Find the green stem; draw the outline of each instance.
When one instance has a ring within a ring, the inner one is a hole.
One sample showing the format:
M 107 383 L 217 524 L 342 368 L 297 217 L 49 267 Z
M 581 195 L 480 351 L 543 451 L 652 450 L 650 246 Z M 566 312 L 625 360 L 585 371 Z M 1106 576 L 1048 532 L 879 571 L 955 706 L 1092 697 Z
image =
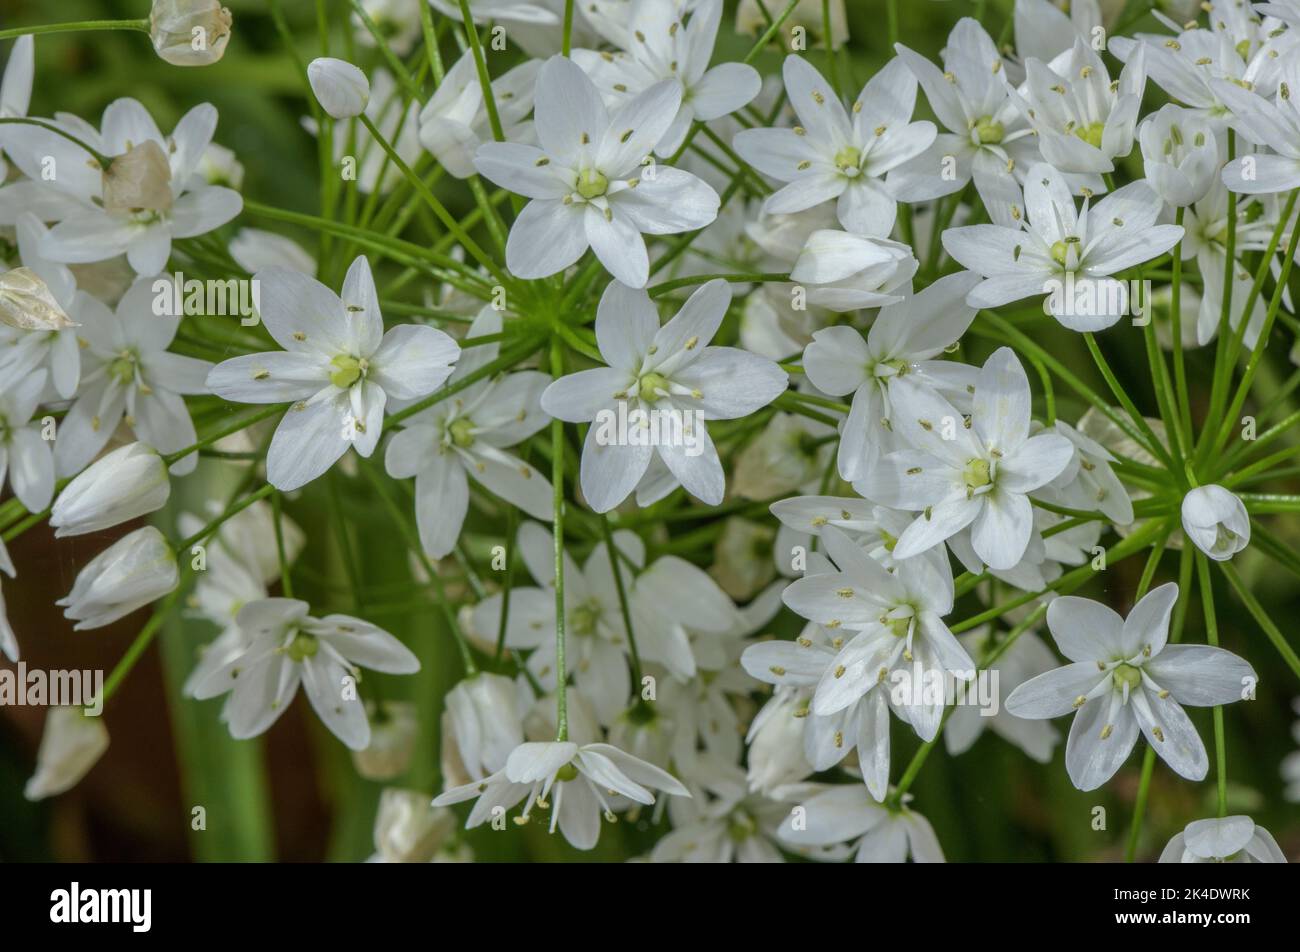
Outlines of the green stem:
M 71 32 L 123 30 L 149 33 L 151 29 L 150 19 L 146 18 L 127 20 L 91 20 L 53 24 L 43 24 L 0 30 L 0 41 L 16 38 L 25 35 L 40 35 Z
M 1218 817 L 1226 816 L 1227 795 L 1226 754 L 1222 705 L 1215 705 L 1213 710 L 1217 790 L 1218 796 Z M 1207 557 L 1198 551 L 1196 555 L 1196 566 L 1201 590 L 1208 644 L 1218 648 L 1219 642 L 1217 620 Z
M 568 741 L 566 631 L 566 610 L 564 592 L 564 461 L 565 439 L 562 420 L 554 419 L 551 426 L 553 505 L 553 523 L 555 582 L 557 715 L 557 741 Z M 552 377 L 557 380 L 564 376 L 562 343 L 557 335 L 551 340 L 550 357 Z M 610 554 L 611 562 L 618 556 L 611 550 Z

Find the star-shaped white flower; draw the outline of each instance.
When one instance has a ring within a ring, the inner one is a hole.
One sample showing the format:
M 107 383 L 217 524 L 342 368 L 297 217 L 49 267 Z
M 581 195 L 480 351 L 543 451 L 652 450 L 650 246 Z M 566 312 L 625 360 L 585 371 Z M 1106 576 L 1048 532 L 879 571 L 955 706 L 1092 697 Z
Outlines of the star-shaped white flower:
M 686 490 L 711 506 L 722 502 L 725 486 L 721 463 L 704 422 L 745 416 L 768 404 L 787 388 L 787 375 L 772 361 L 737 348 L 709 346 L 730 304 L 731 292 L 725 281 L 713 280 L 697 289 L 670 322 L 660 327 L 658 313 L 648 294 L 614 282 L 607 288 L 598 307 L 595 329 L 599 350 L 609 366 L 571 374 L 552 383 L 542 395 L 542 408 L 553 417 L 571 422 L 591 422 L 583 452 L 580 477 L 583 494 L 593 509 L 604 513 L 621 503 L 637 486 L 656 454 Z M 618 433 L 618 420 L 626 420 L 627 434 Z M 638 427 L 650 434 L 642 439 Z
M 1094 790 L 1110 779 L 1129 755 L 1140 733 L 1177 774 L 1197 782 L 1207 776 L 1208 759 L 1203 743 L 1181 705 L 1208 706 L 1225 704 L 1250 696 L 1258 677 L 1246 661 L 1226 650 L 1211 646 L 1167 644 L 1170 616 L 1179 594 L 1178 584 L 1170 582 L 1148 593 L 1124 619 L 1102 603 L 1068 595 L 1052 600 L 1047 613 L 1048 626 L 1059 650 L 1072 662 L 1022 684 L 1006 699 L 1007 710 L 1021 718 L 1048 719 L 1076 711 L 1066 748 L 1066 765 L 1072 782 L 1081 790 Z
M 427 555 L 443 559 L 456 545 L 469 504 L 469 476 L 489 491 L 537 519 L 551 520 L 554 495 L 549 481 L 537 469 L 506 450 L 540 431 L 548 422 L 538 400 L 552 378 L 537 371 L 523 371 L 479 381 L 451 398 L 412 416 L 386 446 L 384 467 L 392 478 L 415 478 L 415 504 L 420 541 Z M 449 385 L 497 359 L 500 343 L 493 342 L 464 350 L 454 372 L 448 379 Z M 500 333 L 502 324 L 500 312 L 486 306 L 470 326 L 469 337 L 490 336 Z
M 308 603 L 291 598 L 269 598 L 244 605 L 234 622 L 246 638 L 245 646 L 201 678 L 186 685 L 194 698 L 204 699 L 231 692 L 223 714 L 233 737 L 243 740 L 264 733 L 289 706 L 301 684 L 320 719 L 349 748 L 362 751 L 369 744 L 371 729 L 357 684 L 363 668 L 393 674 L 412 674 L 421 668 L 417 657 L 393 635 L 365 621 L 345 615 L 331 615 L 318 619 L 310 616 Z
M 379 442 L 387 399 L 412 400 L 430 393 L 448 379 L 460 350 L 454 341 L 440 330 L 424 325 L 402 324 L 385 332 L 369 261 L 360 255 L 347 271 L 341 297 L 314 279 L 295 271 L 272 267 L 253 276 L 261 288 L 261 317 L 270 335 L 286 350 L 240 356 L 220 363 L 207 377 L 207 387 L 222 398 L 244 403 L 292 403 L 274 434 L 267 456 L 267 479 L 283 492 L 298 488 L 324 474 L 351 446 L 368 458 Z
M 882 177 L 929 147 L 936 137 L 935 125 L 927 121 L 911 122 L 917 81 L 901 59 L 892 60 L 870 79 L 848 111 L 823 76 L 803 58 L 793 54 L 785 60 L 783 72 L 787 94 L 801 124 L 792 129 L 755 129 L 739 132 L 732 141 L 737 153 L 762 173 L 787 184 L 768 199 L 764 209 L 774 213 L 798 212 L 835 199 L 839 221 L 847 231 L 884 238 L 892 232 L 896 214 L 895 196 Z
M 1129 310 L 1127 284 L 1108 277 L 1165 253 L 1184 235 L 1181 226 L 1156 223 L 1164 204 L 1144 180 L 1131 182 L 1090 207 L 1087 199 L 1079 211 L 1063 174 L 1044 162 L 1031 168 L 1024 191 L 1027 219 L 1019 229 L 987 224 L 948 229 L 942 236 L 943 247 L 962 266 L 986 278 L 971 293 L 967 302 L 978 308 L 993 308 L 1025 298 L 1049 295 L 1045 307 L 1068 329 L 1094 332 L 1113 325 Z
M 548 59 L 538 74 L 535 98 L 535 128 L 541 148 L 514 142 L 486 142 L 474 154 L 478 172 L 502 187 L 532 199 L 512 225 L 506 248 L 506 266 L 517 277 L 530 279 L 550 276 L 574 264 L 590 247 L 612 276 L 632 287 L 643 287 L 648 279 L 649 259 L 643 234 L 663 235 L 698 229 L 710 224 L 717 216 L 720 200 L 712 188 L 689 172 L 643 163 L 680 111 L 681 84 L 670 79 L 653 85 L 610 114 L 593 82 L 581 68 L 563 56 Z
M 108 444 L 123 419 L 139 439 L 163 454 L 176 452 L 196 443 L 195 428 L 182 396 L 207 393 L 204 380 L 212 366 L 209 362 L 168 352 L 182 317 L 157 310 L 156 280 L 142 277 L 131 286 L 112 313 L 97 300 L 86 295 L 81 312 L 85 321 L 75 329 L 84 346 L 81 353 L 82 373 L 78 396 L 59 427 L 54 453 L 59 476 L 74 476 Z M 191 454 L 173 464 L 171 471 L 178 476 L 193 471 L 198 455 Z M 170 302 L 172 293 L 170 280 L 163 296 Z
M 961 413 L 932 389 L 911 386 L 897 396 L 892 417 L 895 432 L 907 447 L 890 453 L 855 488 L 861 495 L 887 506 L 921 512 L 899 538 L 893 554 L 896 560 L 918 555 L 971 525 L 971 542 L 978 557 L 992 569 L 1011 569 L 1025 555 L 1033 530 L 1033 511 L 1028 495 L 1060 474 L 1073 458 L 1073 444 L 1055 432 L 1030 436 L 1031 396 L 1027 377 L 1016 355 L 1005 346 L 994 353 L 980 371 L 975 386 L 970 422 L 966 423 Z
M 676 778 L 657 767 L 606 743 L 579 744 L 569 741 L 525 742 L 511 752 L 503 769 L 482 780 L 447 790 L 433 801 L 435 806 L 445 806 L 478 798 L 465 827 L 471 829 L 492 818 L 497 808 L 508 810 L 526 799 L 524 808 L 516 823 L 527 824 L 534 806 L 551 809 L 550 832 L 558 829 L 575 849 L 591 850 L 598 840 L 602 815 L 611 822 L 616 818 L 612 808 L 619 797 L 648 806 L 655 802 L 652 790 L 658 789 L 677 796 L 690 796 L 689 792 Z

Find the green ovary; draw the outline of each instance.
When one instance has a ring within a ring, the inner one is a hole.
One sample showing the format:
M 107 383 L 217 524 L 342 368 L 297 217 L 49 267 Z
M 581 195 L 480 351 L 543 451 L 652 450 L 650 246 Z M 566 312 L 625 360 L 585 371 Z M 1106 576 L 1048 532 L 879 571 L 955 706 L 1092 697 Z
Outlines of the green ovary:
M 287 653 L 290 659 L 296 662 L 301 662 L 316 655 L 319 649 L 319 641 L 313 636 L 299 631 L 290 643 L 287 649 Z
M 999 144 L 1003 139 L 1006 132 L 1003 124 L 986 116 L 977 121 L 974 128 L 978 141 L 982 144 Z
M 608 178 L 598 170 L 594 169 L 586 169 L 579 176 L 576 185 L 577 192 L 585 199 L 590 200 L 605 194 L 608 187 Z
M 475 441 L 473 422 L 467 418 L 460 418 L 453 421 L 447 428 L 447 432 L 452 442 L 459 447 L 468 449 Z
M 1078 126 L 1073 130 L 1074 135 L 1096 148 L 1101 148 L 1104 129 L 1104 123 L 1094 122 L 1083 126 Z
M 989 460 L 981 458 L 974 458 L 967 462 L 962 474 L 965 485 L 971 489 L 978 489 L 991 483 L 991 472 Z
M 848 175 L 857 175 L 861 170 L 861 163 L 862 157 L 861 152 L 857 147 L 847 146 L 839 151 L 835 156 L 834 161 L 837 168 L 841 173 Z
M 361 377 L 366 366 L 366 362 L 350 355 L 341 354 L 331 359 L 331 366 L 335 369 L 330 372 L 330 380 L 333 385 L 341 389 L 346 389 L 350 387 Z
M 1067 267 L 1069 243 L 1062 240 L 1058 240 L 1051 245 L 1050 252 L 1051 258 L 1058 264 L 1063 267 Z
M 638 395 L 643 400 L 651 403 L 661 398 L 661 391 L 666 393 L 670 385 L 666 377 L 657 373 L 648 373 L 640 378 Z
M 1113 674 L 1117 686 L 1121 684 L 1127 685 L 1130 690 L 1135 688 L 1141 684 L 1141 671 L 1137 668 L 1127 664 L 1120 664 L 1114 669 Z

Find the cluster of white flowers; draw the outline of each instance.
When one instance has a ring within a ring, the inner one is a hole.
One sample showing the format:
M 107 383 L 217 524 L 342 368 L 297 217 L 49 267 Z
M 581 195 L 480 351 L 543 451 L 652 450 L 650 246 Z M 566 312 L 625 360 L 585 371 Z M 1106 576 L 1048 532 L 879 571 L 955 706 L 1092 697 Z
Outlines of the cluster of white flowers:
M 219 629 L 183 687 L 187 698 L 227 697 L 221 715 L 235 739 L 265 733 L 302 693 L 368 779 L 398 783 L 414 760 L 440 760 L 442 791 L 385 788 L 376 822 L 375 861 L 471 860 L 450 806 L 474 799 L 464 826 L 506 830 L 536 818 L 583 851 L 620 818 L 638 828 L 650 861 L 944 861 L 939 835 L 913 804 L 934 746 L 963 757 L 985 728 L 1086 792 L 1110 783 L 1141 739 L 1183 781 L 1206 780 L 1212 759 L 1186 708 L 1214 708 L 1219 746 L 1224 704 L 1270 697 L 1251 661 L 1278 682 L 1300 674 L 1300 660 L 1251 589 L 1247 551 L 1300 575 L 1293 515 L 1298 329 L 1288 284 L 1300 237 L 1300 21 L 1291 5 L 1212 1 L 1171 33 L 1113 37 L 1096 0 L 1018 0 L 1002 46 L 976 19 L 960 19 L 935 60 L 898 41 L 858 91 L 843 3 L 740 5 L 733 33 L 759 35 L 744 61 L 716 62 L 724 0 L 365 0 L 338 23 L 358 61 L 319 57 L 301 75 L 323 174 L 319 217 L 243 199 L 238 158 L 219 144 L 217 108 L 197 104 L 165 135 L 140 101 L 117 99 L 95 124 L 68 113 L 29 117 L 35 55 L 30 35 L 9 44 L 0 99 L 0 439 L 0 541 L 48 520 L 56 535 L 106 538 L 59 604 L 78 629 L 105 627 L 158 603 L 108 684 L 105 703 L 169 613 L 182 607 Z M 376 693 L 367 672 L 410 676 L 430 658 L 366 618 L 348 524 L 376 519 L 409 552 L 413 611 L 437 614 L 465 669 L 422 733 L 412 705 Z M 211 0 L 158 0 L 150 27 L 157 54 L 178 66 L 211 65 L 234 43 L 231 14 Z M 1220 756 L 1218 817 L 1193 821 L 1165 847 L 1160 861 L 1286 861 L 1269 832 L 1229 809 Z M 102 722 L 67 706 L 52 710 L 28 797 L 52 796 L 77 783 L 109 746 Z M 341 600 L 309 581 L 333 529 L 353 590 Z M 223 325 L 209 292 L 250 286 L 254 308 Z M 11 628 L 0 597 L 0 650 L 15 662 L 29 633 Z M 317 253 L 245 219 L 317 231 Z M 234 490 L 195 507 L 196 472 Z M 331 613 L 293 595 L 295 584 L 356 612 Z M 337 524 L 317 531 L 309 503 L 319 493 Z M 1061 765 L 1051 719 L 1073 713 Z M 1105 601 L 1071 594 L 1106 572 Z M 206 302 L 177 271 L 211 276 Z M 1214 611 L 1229 588 L 1246 610 Z

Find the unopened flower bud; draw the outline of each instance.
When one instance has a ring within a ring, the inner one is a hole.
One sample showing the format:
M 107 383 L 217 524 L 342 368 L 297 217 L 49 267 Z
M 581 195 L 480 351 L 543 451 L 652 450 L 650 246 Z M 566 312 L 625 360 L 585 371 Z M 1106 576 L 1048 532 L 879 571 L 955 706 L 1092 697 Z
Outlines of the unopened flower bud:
M 55 529 L 55 537 L 79 535 L 111 527 L 160 509 L 170 496 L 170 484 L 165 463 L 156 451 L 143 443 L 135 442 L 119 448 L 97 460 L 69 483 L 54 503 L 49 522 Z
M 126 152 L 114 158 L 103 174 L 102 197 L 104 209 L 111 212 L 170 211 L 174 197 L 171 185 L 171 169 L 168 159 L 161 146 L 151 138 L 134 144 Z
M 1185 495 L 1181 509 L 1183 529 L 1189 539 L 1205 554 L 1216 561 L 1226 561 L 1249 544 L 1251 532 L 1250 519 L 1243 502 L 1234 494 L 1218 485 L 1208 485 L 1194 488 Z
M 22 330 L 57 330 L 73 324 L 56 300 L 45 281 L 28 268 L 21 267 L 0 275 L 0 322 Z
M 429 795 L 418 791 L 387 787 L 382 793 L 375 823 L 374 840 L 378 859 L 395 863 L 413 863 L 430 862 L 439 851 L 456 827 L 456 817 L 449 809 L 432 806 Z
M 313 60 L 308 67 L 308 78 L 314 94 L 324 111 L 335 119 L 348 119 L 359 115 L 365 110 L 370 94 L 369 82 L 364 73 L 354 65 L 339 59 L 324 57 Z
M 148 525 L 127 535 L 94 558 L 79 573 L 69 594 L 55 604 L 65 608 L 65 616 L 76 621 L 75 630 L 102 627 L 120 619 L 141 607 L 171 592 L 180 582 L 175 553 L 159 530 Z
M 217 0 L 153 0 L 150 21 L 150 35 L 156 52 L 166 62 L 179 66 L 204 66 L 214 64 L 222 58 L 231 32 L 232 14 Z
M 34 801 L 63 793 L 78 783 L 100 758 L 109 745 L 109 736 L 101 718 L 86 715 L 81 707 L 61 707 L 50 708 L 38 753 L 36 771 L 27 783 L 24 792 L 26 799 Z

